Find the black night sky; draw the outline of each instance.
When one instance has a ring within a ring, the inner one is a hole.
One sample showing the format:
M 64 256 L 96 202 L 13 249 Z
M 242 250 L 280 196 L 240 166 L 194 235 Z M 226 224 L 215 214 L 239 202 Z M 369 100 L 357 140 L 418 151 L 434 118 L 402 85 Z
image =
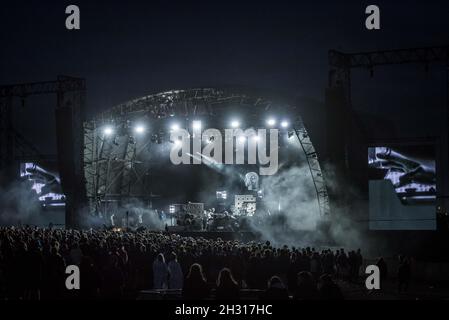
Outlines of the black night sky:
M 322 107 L 328 72 L 327 53 L 330 48 L 350 52 L 370 51 L 385 49 L 443 45 L 448 43 L 449 25 L 449 5 L 447 1 L 322 1 L 211 1 L 17 1 L 2 4 L 0 12 L 0 37 L 1 41 L 0 84 L 7 84 L 55 79 L 59 73 L 87 78 L 88 85 L 88 107 L 91 114 L 133 98 L 167 89 L 207 86 L 238 85 L 279 91 L 290 97 L 299 97 L 301 101 L 310 101 L 303 106 L 311 117 L 308 121 L 318 123 L 314 116 Z M 445 104 L 445 68 L 433 68 L 426 74 L 420 65 L 406 68 L 395 67 L 376 70 L 374 78 L 370 78 L 368 71 L 361 71 L 354 75 L 354 108 L 393 123 L 397 131 L 409 136 L 434 135 L 440 108 Z M 48 125 L 53 119 L 54 100 L 37 100 L 32 109 L 21 110 L 18 127 L 49 153 L 53 147 L 54 126 Z M 369 31 L 365 29 L 365 7 L 371 4 L 379 5 L 381 12 L 381 31 Z M 65 30 L 65 7 L 70 4 L 79 5 L 81 13 L 81 31 Z M 42 144 L 39 134 L 48 142 Z

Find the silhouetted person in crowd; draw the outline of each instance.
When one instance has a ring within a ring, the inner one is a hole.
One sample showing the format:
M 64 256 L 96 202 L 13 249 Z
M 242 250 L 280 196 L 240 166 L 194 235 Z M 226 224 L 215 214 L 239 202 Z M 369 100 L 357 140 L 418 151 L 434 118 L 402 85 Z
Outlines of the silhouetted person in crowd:
M 154 262 L 153 263 L 153 288 L 156 289 L 167 289 L 168 285 L 167 286 L 168 276 L 168 270 L 167 266 L 165 262 L 165 259 L 162 253 L 159 253 Z
M 338 285 L 333 281 L 331 276 L 329 274 L 325 274 L 320 277 L 320 279 L 318 287 L 318 291 L 320 299 L 327 300 L 343 300 L 344 298 L 342 293 Z
M 399 257 L 398 276 L 397 274 L 398 282 L 398 293 L 405 292 L 408 290 L 411 274 L 411 269 L 409 260 L 405 257 L 401 255 Z
M 294 299 L 297 300 L 315 300 L 318 298 L 318 294 L 317 289 L 313 276 L 310 272 L 303 271 L 298 274 L 298 284 L 296 289 L 294 293 Z
M 121 298 L 123 294 L 124 282 L 124 276 L 122 271 L 119 266 L 119 259 L 115 254 L 111 254 L 107 265 L 104 269 L 103 272 L 102 293 L 102 297 L 109 299 L 117 299 Z
M 215 298 L 219 300 L 231 300 L 239 299 L 239 294 L 240 289 L 238 284 L 235 280 L 229 268 L 223 268 L 218 275 L 216 292 L 215 293 Z
M 210 290 L 203 272 L 201 265 L 197 263 L 191 265 L 188 275 L 185 280 L 182 292 L 182 296 L 184 299 L 197 300 L 205 299 L 209 297 Z
M 379 269 L 380 275 L 380 289 L 383 289 L 383 285 L 388 276 L 388 268 L 386 263 L 382 256 L 380 257 L 376 264 Z
M 362 267 L 363 263 L 363 257 L 361 253 L 361 249 L 358 249 L 356 253 L 356 280 L 360 279 L 359 278 L 360 268 Z
M 81 261 L 80 268 L 80 281 L 82 278 L 82 285 L 80 288 L 81 298 L 86 299 L 95 299 L 99 297 L 100 290 L 101 284 L 101 277 L 93 261 L 90 257 L 84 256 Z
M 184 278 L 183 274 L 182 269 L 179 263 L 178 263 L 176 254 L 173 251 L 169 256 L 169 261 L 167 265 L 168 269 L 169 278 L 168 283 L 168 288 L 171 289 L 182 289 L 183 285 Z
M 268 287 L 265 291 L 261 296 L 260 298 L 263 300 L 288 300 L 289 298 L 289 294 L 287 289 L 280 278 L 277 276 L 272 276 L 268 282 Z
M 59 299 L 63 298 L 63 294 L 66 290 L 65 285 L 65 262 L 59 252 L 59 244 L 55 243 L 51 249 L 49 254 L 46 260 L 46 279 L 44 280 L 47 287 L 47 292 L 46 297 L 50 299 Z
M 70 263 L 71 264 L 78 266 L 80 266 L 82 258 L 82 250 L 80 249 L 78 244 L 74 244 L 69 253 Z
M 315 251 L 312 255 L 310 262 L 310 270 L 316 281 L 318 279 L 320 274 L 321 274 L 321 260 L 319 254 L 316 252 Z

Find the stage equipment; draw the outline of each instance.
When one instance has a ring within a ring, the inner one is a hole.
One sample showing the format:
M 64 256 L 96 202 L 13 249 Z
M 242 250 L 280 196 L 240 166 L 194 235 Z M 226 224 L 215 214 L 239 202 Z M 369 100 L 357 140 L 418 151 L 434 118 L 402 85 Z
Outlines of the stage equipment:
M 226 200 L 227 198 L 227 191 L 216 191 L 216 198 L 219 199 Z
M 253 195 L 235 195 L 235 203 L 234 205 L 236 214 L 241 215 L 248 216 L 250 217 L 254 215 L 256 211 L 256 197 Z

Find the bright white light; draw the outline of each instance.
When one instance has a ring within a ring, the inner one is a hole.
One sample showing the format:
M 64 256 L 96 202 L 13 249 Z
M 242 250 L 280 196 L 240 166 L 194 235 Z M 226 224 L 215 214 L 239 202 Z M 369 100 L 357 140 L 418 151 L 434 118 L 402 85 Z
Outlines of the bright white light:
M 272 118 L 271 118 L 267 120 L 267 124 L 270 126 L 274 126 L 276 124 L 276 120 Z
M 179 124 L 176 123 L 171 125 L 171 130 L 174 131 L 178 131 L 180 128 Z
M 240 122 L 236 120 L 233 120 L 231 123 L 231 127 L 233 128 L 237 128 L 240 127 Z
M 176 146 L 181 146 L 182 144 L 182 140 L 178 139 L 179 140 L 175 140 L 175 142 L 174 142 Z
M 114 131 L 112 127 L 108 126 L 103 129 L 103 133 L 108 136 L 112 134 L 113 134 Z
M 289 122 L 287 121 L 282 121 L 281 124 L 282 129 L 283 128 L 287 128 L 289 126 Z
M 193 121 L 193 129 L 201 129 L 202 125 L 201 121 Z
M 141 134 L 145 132 L 145 127 L 143 125 L 139 125 L 135 127 L 134 130 L 136 133 Z
M 246 139 L 246 137 L 244 136 L 240 136 L 238 139 L 239 142 L 241 143 L 245 143 Z

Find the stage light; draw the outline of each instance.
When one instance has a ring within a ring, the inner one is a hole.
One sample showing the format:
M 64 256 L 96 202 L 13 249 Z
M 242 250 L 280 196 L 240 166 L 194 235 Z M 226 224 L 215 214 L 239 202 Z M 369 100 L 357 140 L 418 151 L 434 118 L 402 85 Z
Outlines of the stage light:
M 193 121 L 193 125 L 192 123 L 193 129 L 201 129 L 202 125 L 201 121 Z
M 287 121 L 282 121 L 281 123 L 281 127 L 284 128 L 290 127 L 289 126 L 289 122 Z
M 179 124 L 175 123 L 171 125 L 171 130 L 176 132 L 176 130 L 177 132 L 180 128 Z
M 232 120 L 234 121 L 231 121 L 231 126 L 232 128 L 236 128 L 240 127 L 240 122 L 236 120 Z
M 267 120 L 267 124 L 272 127 L 276 125 L 276 120 L 273 118 L 271 118 Z
M 103 131 L 104 135 L 109 136 L 113 134 L 114 132 L 113 128 L 110 126 L 108 126 L 104 128 Z
M 134 132 L 138 134 L 143 134 L 145 131 L 145 127 L 142 125 L 138 125 L 134 128 Z

